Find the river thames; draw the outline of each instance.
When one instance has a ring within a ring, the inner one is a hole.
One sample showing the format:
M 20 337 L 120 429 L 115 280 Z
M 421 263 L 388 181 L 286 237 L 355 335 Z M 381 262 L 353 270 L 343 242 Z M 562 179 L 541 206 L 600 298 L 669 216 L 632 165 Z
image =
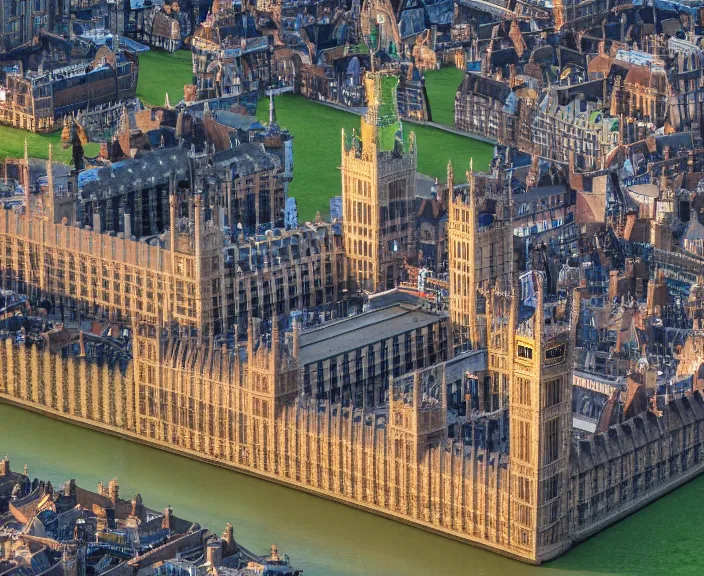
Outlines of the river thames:
M 28 464 L 30 477 L 49 479 L 56 485 L 74 477 L 80 486 L 95 490 L 98 481 L 118 477 L 121 497 L 129 499 L 139 490 L 146 506 L 159 510 L 170 504 L 176 515 L 194 520 L 219 533 L 229 520 L 234 525 L 236 538 L 253 551 L 264 552 L 274 542 L 306 576 L 400 575 L 404 576 L 439 575 L 492 576 L 640 575 L 667 576 L 704 574 L 700 535 L 704 534 L 704 477 L 699 478 L 579 546 L 556 561 L 541 567 L 527 566 L 513 560 L 281 486 L 61 422 L 0 403 L 0 456 L 8 454 L 15 471 Z

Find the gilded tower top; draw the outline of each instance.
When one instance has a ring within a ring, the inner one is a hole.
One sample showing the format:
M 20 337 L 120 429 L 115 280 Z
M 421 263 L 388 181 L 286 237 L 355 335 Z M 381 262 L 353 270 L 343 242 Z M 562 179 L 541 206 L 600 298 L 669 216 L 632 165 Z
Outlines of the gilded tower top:
M 383 71 L 381 72 L 368 72 L 365 77 L 365 85 L 367 100 L 367 112 L 361 122 L 362 138 L 362 145 L 364 149 L 373 147 L 380 151 L 393 151 L 399 142 L 402 146 L 402 125 L 398 111 L 396 90 L 399 80 L 397 76 Z

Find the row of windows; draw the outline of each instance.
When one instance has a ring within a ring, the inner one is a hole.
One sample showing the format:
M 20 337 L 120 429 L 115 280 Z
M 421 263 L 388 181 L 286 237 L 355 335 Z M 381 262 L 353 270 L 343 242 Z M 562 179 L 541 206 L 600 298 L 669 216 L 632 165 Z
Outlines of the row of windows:
M 560 424 L 561 418 L 558 417 L 546 422 L 545 427 L 545 449 L 543 453 L 543 464 L 546 465 L 550 464 L 558 459 L 560 451 L 560 444 L 561 440 L 560 435 Z

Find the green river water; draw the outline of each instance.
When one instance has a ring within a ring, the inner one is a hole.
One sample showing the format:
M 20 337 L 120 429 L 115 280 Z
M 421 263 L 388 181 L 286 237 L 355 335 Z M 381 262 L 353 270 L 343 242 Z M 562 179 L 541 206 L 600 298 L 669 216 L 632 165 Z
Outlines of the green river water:
M 95 489 L 98 481 L 118 477 L 121 496 L 128 499 L 140 491 L 146 505 L 157 510 L 171 504 L 177 516 L 198 522 L 220 533 L 229 520 L 233 522 L 237 539 L 253 551 L 262 552 L 275 542 L 307 576 L 401 575 L 534 576 L 635 575 L 704 575 L 704 556 L 700 536 L 704 536 L 704 477 L 700 477 L 545 566 L 533 567 L 475 548 L 284 487 L 40 416 L 14 407 L 0 404 L 0 455 L 8 454 L 15 471 L 28 463 L 30 476 L 52 480 L 55 485 L 73 477 L 85 488 Z

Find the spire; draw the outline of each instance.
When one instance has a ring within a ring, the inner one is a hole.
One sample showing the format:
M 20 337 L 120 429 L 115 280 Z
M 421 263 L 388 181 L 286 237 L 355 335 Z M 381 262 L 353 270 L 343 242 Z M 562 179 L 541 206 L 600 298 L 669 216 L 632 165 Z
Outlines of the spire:
M 47 197 L 50 202 L 53 202 L 54 192 L 53 165 L 53 148 L 50 142 L 48 149 L 47 174 Z
M 248 320 L 247 341 L 248 362 L 251 362 L 254 349 L 254 335 L 255 327 L 253 318 L 250 313 Z
M 22 180 L 23 180 L 22 185 L 24 190 L 25 202 L 25 207 L 27 214 L 29 214 L 30 208 L 30 194 L 29 190 L 30 186 L 29 160 L 28 151 L 28 142 L 25 137 L 24 144 L 24 154 Z
M 473 158 L 470 158 L 470 166 L 469 170 L 466 174 L 467 181 L 469 185 L 469 195 L 470 201 L 473 206 L 474 198 L 475 189 L 474 191 L 475 179 L 473 169 Z
M 280 362 L 280 336 L 278 322 L 278 318 L 276 314 L 273 314 L 271 322 L 272 322 L 271 333 L 271 347 L 272 357 L 274 364 L 272 367 L 274 370 L 278 369 Z
M 447 166 L 447 176 L 446 180 L 447 188 L 447 196 L 443 199 L 448 203 L 453 200 L 454 177 L 454 172 L 451 159 L 449 160 Z
M 292 354 L 294 358 L 298 359 L 300 350 L 300 332 L 299 323 L 295 317 L 293 320 L 293 346 L 292 344 L 293 349 Z
M 184 112 L 182 108 L 179 112 L 176 123 L 175 132 L 175 136 L 178 140 L 183 137 L 184 125 Z
M 276 117 L 274 99 L 273 91 L 269 91 L 269 127 L 271 128 L 276 125 Z
M 129 134 L 130 130 L 129 115 L 126 105 L 123 105 L 120 119 L 119 123 L 118 132 L 122 134 Z
M 76 133 L 78 134 L 80 142 L 83 145 L 88 144 L 89 140 L 88 136 L 84 128 L 80 123 L 78 117 L 74 121 Z
M 68 116 L 64 116 L 63 123 L 61 138 L 62 143 L 65 148 L 69 147 L 72 137 L 72 125 L 70 120 Z

